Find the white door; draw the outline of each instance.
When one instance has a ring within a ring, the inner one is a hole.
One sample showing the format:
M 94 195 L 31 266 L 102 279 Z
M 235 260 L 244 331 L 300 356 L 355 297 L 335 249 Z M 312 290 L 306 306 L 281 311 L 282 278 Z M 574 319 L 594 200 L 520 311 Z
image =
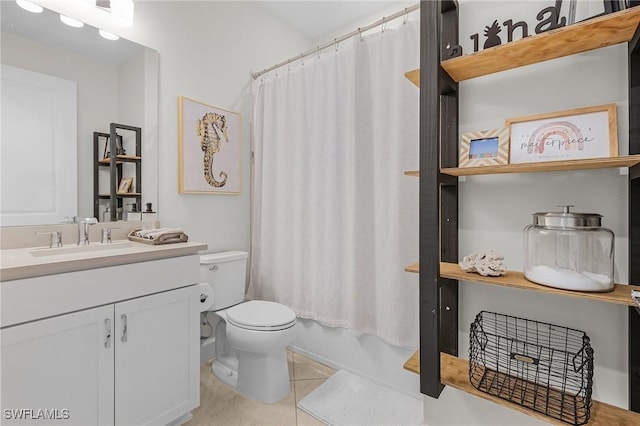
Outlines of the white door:
M 1 104 L 0 179 L 3 183 L 0 204 L 0 221 L 2 226 L 26 225 L 59 223 L 67 217 L 77 216 L 77 128 L 76 105 L 76 83 L 55 77 L 2 64 Z
M 113 349 L 113 305 L 109 305 L 37 321 L 0 330 L 1 357 L 1 425 L 41 425 L 56 424 L 88 426 L 89 425 L 114 425 L 113 386 L 114 354 Z
M 166 424 L 186 414 L 199 405 L 199 292 L 196 285 L 115 304 L 116 335 L 115 378 L 115 424 L 119 426 L 132 425 Z

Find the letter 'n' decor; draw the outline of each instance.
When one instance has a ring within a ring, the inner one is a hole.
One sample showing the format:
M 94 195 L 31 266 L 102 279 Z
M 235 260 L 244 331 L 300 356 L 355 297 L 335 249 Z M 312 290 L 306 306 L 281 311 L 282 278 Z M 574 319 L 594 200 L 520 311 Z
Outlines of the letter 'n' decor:
M 240 159 L 241 145 L 241 118 L 239 113 L 233 112 L 201 103 L 184 97 L 179 97 L 179 193 L 226 194 L 238 194 L 241 189 L 241 163 Z
M 616 104 L 611 104 L 588 107 L 507 119 L 504 126 L 510 129 L 510 164 L 558 161 L 612 157 L 618 157 L 617 121 Z

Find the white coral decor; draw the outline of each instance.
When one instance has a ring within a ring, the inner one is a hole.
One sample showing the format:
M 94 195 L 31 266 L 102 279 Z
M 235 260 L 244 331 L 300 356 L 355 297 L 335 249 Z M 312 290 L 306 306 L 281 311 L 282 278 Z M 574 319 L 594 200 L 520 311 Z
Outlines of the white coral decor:
M 503 256 L 491 250 L 483 250 L 464 257 L 462 261 L 458 263 L 464 272 L 475 272 L 485 276 L 498 276 L 506 274 L 506 268 L 503 262 L 504 258 Z

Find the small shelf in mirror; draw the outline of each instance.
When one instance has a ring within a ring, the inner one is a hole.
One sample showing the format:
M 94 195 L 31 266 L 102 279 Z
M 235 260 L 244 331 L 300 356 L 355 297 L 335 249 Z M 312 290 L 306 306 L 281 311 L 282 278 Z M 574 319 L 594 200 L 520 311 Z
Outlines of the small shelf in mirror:
M 127 198 L 132 198 L 139 197 L 143 194 L 140 193 L 136 193 L 132 192 L 128 193 L 120 193 L 116 192 L 116 196 L 118 197 Z M 103 199 L 109 199 L 111 195 L 107 194 L 100 194 L 99 197 Z
M 140 161 L 142 157 L 136 156 L 122 155 L 118 155 L 117 154 L 116 159 L 118 163 L 123 162 L 133 162 Z M 99 165 L 109 165 L 111 161 L 111 158 L 105 158 L 105 159 L 98 160 Z

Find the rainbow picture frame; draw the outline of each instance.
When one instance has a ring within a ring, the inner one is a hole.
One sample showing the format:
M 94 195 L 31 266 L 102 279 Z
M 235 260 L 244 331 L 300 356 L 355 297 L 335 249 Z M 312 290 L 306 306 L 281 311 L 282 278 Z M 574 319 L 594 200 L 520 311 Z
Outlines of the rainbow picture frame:
M 509 163 L 514 164 L 614 157 L 618 157 L 617 121 L 616 104 L 607 104 L 506 119 L 505 124 L 509 129 L 510 135 L 510 154 Z

